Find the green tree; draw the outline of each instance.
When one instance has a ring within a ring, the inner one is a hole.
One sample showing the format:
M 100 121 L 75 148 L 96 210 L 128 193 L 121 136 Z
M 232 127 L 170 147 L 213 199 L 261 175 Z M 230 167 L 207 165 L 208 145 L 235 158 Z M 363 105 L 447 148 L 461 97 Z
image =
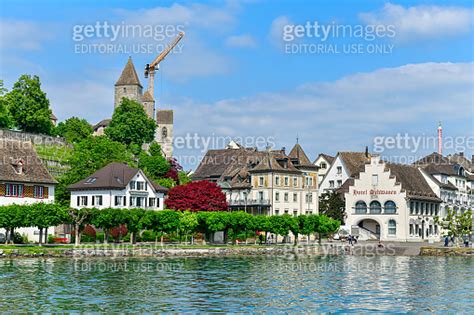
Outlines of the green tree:
M 170 233 L 177 230 L 179 225 L 180 217 L 180 213 L 176 211 L 172 210 L 163 210 L 161 211 L 147 211 L 145 215 L 143 220 L 144 224 L 147 228 L 151 229 L 161 235 L 161 243 L 163 246 L 163 235 L 166 233 Z M 154 241 L 157 242 L 157 239 Z
M 51 120 L 51 111 L 49 101 L 46 96 L 46 93 L 41 90 L 41 85 L 39 77 L 37 76 L 22 75 L 14 85 L 12 90 L 3 97 L 12 116 L 14 121 L 14 125 L 23 131 L 36 133 L 51 134 L 53 127 Z
M 290 215 L 286 214 L 283 215 L 273 216 L 270 217 L 270 224 L 271 232 L 284 237 L 286 238 L 289 234 L 290 231 L 297 231 L 297 223 L 295 218 Z
M 56 189 L 56 201 L 61 204 L 68 205 L 70 201 L 70 193 L 67 188 L 67 186 L 83 179 L 92 174 L 99 169 L 112 162 L 124 162 L 133 165 L 133 155 L 127 149 L 125 145 L 111 140 L 104 136 L 99 136 L 95 137 L 89 137 L 74 145 L 74 149 L 69 161 L 70 167 L 69 171 L 60 178 L 59 183 Z
M 4 228 L 6 231 L 6 243 L 12 243 L 13 241 L 14 230 L 17 228 L 30 226 L 27 215 L 27 210 L 25 206 L 13 204 L 13 205 L 4 206 L 0 206 L 0 228 Z
M 232 232 L 232 243 L 235 244 L 238 237 L 242 234 L 247 240 L 249 232 L 254 232 L 256 224 L 255 223 L 254 216 L 245 212 L 241 211 L 233 212 L 228 213 L 229 219 L 228 225 Z
M 70 220 L 68 221 L 74 225 L 75 237 L 75 246 L 79 246 L 80 244 L 81 237 L 81 233 L 84 228 L 86 224 L 90 224 L 93 212 L 93 209 L 88 208 L 84 208 L 78 209 L 70 208 L 72 209 L 68 209 L 68 212 Z
M 321 244 L 322 243 L 322 239 L 323 237 L 327 237 L 329 234 L 334 233 L 339 229 L 340 225 L 340 221 L 336 220 L 333 219 L 324 215 L 320 215 L 318 216 L 313 216 L 312 220 L 314 220 L 315 232 L 319 233 L 318 234 L 319 243 Z
M 163 177 L 170 169 L 170 163 L 164 158 L 162 154 L 160 145 L 156 142 L 152 142 L 149 149 L 149 152 L 142 152 L 139 156 L 139 168 L 143 170 L 152 180 L 157 180 Z M 171 188 L 170 186 L 166 188 Z
M 59 123 L 55 130 L 55 134 L 59 136 L 64 137 L 68 142 L 73 143 L 79 142 L 84 139 L 92 135 L 93 131 L 92 127 L 85 119 L 81 119 L 77 117 L 72 117 L 64 121 Z
M 7 89 L 5 89 L 3 84 L 3 80 L 0 80 L 0 128 L 9 128 L 12 126 L 13 120 L 10 113 L 8 109 L 8 105 L 4 97 L 4 95 L 7 91 Z
M 63 223 L 67 222 L 69 218 L 66 209 L 56 204 L 50 204 L 41 202 L 39 203 L 35 203 L 25 207 L 28 207 L 27 213 L 28 221 L 28 225 L 31 226 L 38 227 L 39 231 L 39 244 L 42 245 L 43 243 L 43 230 L 44 232 L 44 242 L 47 243 L 48 235 L 48 228 L 52 226 L 56 226 Z
M 343 223 L 345 218 L 345 203 L 338 193 L 334 192 L 326 192 L 321 195 L 319 202 L 319 213 L 327 216 L 336 220 L 338 220 Z
M 127 228 L 131 235 L 130 236 L 130 242 L 133 244 L 137 243 L 136 242 L 136 237 L 137 235 L 143 227 L 143 218 L 145 215 L 145 210 L 141 208 L 134 208 L 129 210 L 126 216 L 126 222 Z
M 185 171 L 179 171 L 178 174 L 179 179 L 179 183 L 180 185 L 184 185 L 190 183 L 192 181 L 190 177 L 189 177 Z
M 179 220 L 178 228 L 180 232 L 180 234 L 184 236 L 185 238 L 185 242 L 187 242 L 188 235 L 189 236 L 191 236 L 191 244 L 193 244 L 193 236 L 199 224 L 198 218 L 196 213 L 193 213 L 189 211 L 184 211 L 181 216 Z
M 470 210 L 466 211 L 462 213 L 458 214 L 456 210 L 451 208 L 447 208 L 447 214 L 443 219 L 438 216 L 435 217 L 435 223 L 440 225 L 441 229 L 447 231 L 448 236 L 454 237 L 456 241 L 456 245 L 459 246 L 459 240 L 463 237 L 467 235 L 471 234 L 472 228 L 472 211 Z
M 265 232 L 264 240 L 265 244 L 268 238 L 268 233 L 271 232 L 271 223 L 269 218 L 271 218 L 269 216 L 259 215 L 254 218 L 254 226 L 255 230 L 261 232 Z
M 135 101 L 123 98 L 121 103 L 115 110 L 109 126 L 105 130 L 106 135 L 112 140 L 129 145 L 133 144 L 139 146 L 140 146 L 144 143 L 149 143 L 153 141 L 156 127 L 155 121 L 148 117 L 142 105 Z
M 110 229 L 113 228 L 118 227 L 126 222 L 126 216 L 128 211 L 127 209 L 123 210 L 118 208 L 105 208 L 107 209 L 94 210 L 92 214 L 92 224 L 95 226 L 103 229 L 105 234 L 104 239 L 104 243 L 107 244 L 110 233 Z

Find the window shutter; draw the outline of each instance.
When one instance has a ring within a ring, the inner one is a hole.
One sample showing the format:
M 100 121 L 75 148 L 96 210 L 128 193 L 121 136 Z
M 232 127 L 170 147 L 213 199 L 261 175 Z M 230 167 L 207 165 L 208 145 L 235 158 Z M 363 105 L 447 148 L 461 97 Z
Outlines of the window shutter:
M 80 204 L 80 198 L 81 197 L 77 196 L 77 206 L 81 205 Z

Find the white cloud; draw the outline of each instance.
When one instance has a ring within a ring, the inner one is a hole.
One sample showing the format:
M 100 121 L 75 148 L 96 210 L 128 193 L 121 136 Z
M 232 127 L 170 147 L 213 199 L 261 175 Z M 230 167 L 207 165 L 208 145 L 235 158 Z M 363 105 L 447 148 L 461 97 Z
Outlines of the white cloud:
M 236 15 L 240 11 L 231 4 L 220 7 L 215 7 L 199 4 L 192 4 L 186 5 L 174 4 L 168 7 L 158 7 L 150 9 L 132 10 L 116 10 L 118 17 L 128 25 L 162 25 L 175 28 L 184 27 L 186 34 L 179 45 L 183 49 L 175 53 L 172 58 L 167 58 L 161 67 L 173 69 L 167 73 L 167 77 L 174 82 L 183 82 L 196 77 L 200 77 L 227 74 L 230 70 L 231 59 L 214 48 L 213 40 L 217 40 L 222 36 L 234 28 L 237 22 Z M 162 42 L 167 44 L 177 32 L 176 32 Z M 207 36 L 203 37 L 201 32 L 206 32 Z
M 52 27 L 45 24 L 41 25 L 33 22 L 10 19 L 2 19 L 0 22 L 0 51 L 4 51 L 8 50 L 11 51 L 17 49 L 32 51 L 36 51 L 41 50 L 44 42 L 53 38 L 54 29 Z
M 239 35 L 231 36 L 226 39 L 226 45 L 230 47 L 253 48 L 257 46 L 257 44 L 255 40 L 252 36 L 247 34 L 242 34 L 244 35 Z
M 396 35 L 395 39 L 399 41 L 412 41 L 420 39 L 427 39 L 457 36 L 468 32 L 471 30 L 473 18 L 473 9 L 471 8 L 444 6 L 433 6 L 425 5 L 409 7 L 406 8 L 400 5 L 386 3 L 383 8 L 377 11 L 365 13 L 361 13 L 359 16 L 364 23 L 371 24 L 394 25 L 396 29 Z
M 275 46 L 279 47 L 283 47 L 283 29 L 285 25 L 287 25 L 292 24 L 289 18 L 285 16 L 281 16 L 274 19 L 271 24 L 269 34 L 269 39 Z
M 472 97 L 474 90 L 472 83 L 473 63 L 422 63 L 382 69 L 367 73 L 359 73 L 347 76 L 333 82 L 309 83 L 288 91 L 276 93 L 263 93 L 252 96 L 234 99 L 226 99 L 212 103 L 198 103 L 188 99 L 167 100 L 175 110 L 175 134 L 180 135 L 197 132 L 202 135 L 231 136 L 252 136 L 275 137 L 278 146 L 293 146 L 297 134 L 312 159 L 322 151 L 333 153 L 339 150 L 362 150 L 367 145 L 372 145 L 375 136 L 388 134 L 392 135 L 398 132 L 418 134 L 425 131 L 423 125 L 432 124 L 434 134 L 438 120 L 442 120 L 452 124 L 449 132 L 467 135 L 473 132 L 469 130 L 472 120 Z M 178 155 L 190 155 L 201 153 L 191 150 L 176 150 Z

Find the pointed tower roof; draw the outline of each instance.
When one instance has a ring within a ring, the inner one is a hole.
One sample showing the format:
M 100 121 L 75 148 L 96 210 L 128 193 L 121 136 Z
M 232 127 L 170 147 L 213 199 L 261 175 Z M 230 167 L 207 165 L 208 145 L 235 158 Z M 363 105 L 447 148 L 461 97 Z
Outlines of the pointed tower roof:
M 142 97 L 142 101 L 145 102 L 154 102 L 154 99 L 149 91 L 148 90 L 146 91 L 145 92 Z
M 138 85 L 142 87 L 133 63 L 131 57 L 129 57 L 128 61 L 123 70 L 118 80 L 115 84 L 115 86 L 130 85 Z
M 303 149 L 299 143 L 296 143 L 295 145 L 290 152 L 288 156 L 293 159 L 297 159 L 298 161 L 298 165 L 305 166 L 309 166 L 314 167 L 314 166 L 310 161 Z

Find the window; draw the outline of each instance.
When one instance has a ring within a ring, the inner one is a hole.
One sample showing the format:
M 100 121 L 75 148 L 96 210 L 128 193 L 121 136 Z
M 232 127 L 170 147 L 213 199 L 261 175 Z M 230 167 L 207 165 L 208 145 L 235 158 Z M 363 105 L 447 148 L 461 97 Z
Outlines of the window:
M 122 206 L 122 201 L 124 201 L 126 200 L 121 197 L 123 196 L 115 196 L 114 199 L 114 205 L 117 206 Z
M 24 197 L 24 186 L 21 184 L 6 184 L 6 189 L 5 196 L 12 197 Z
M 275 201 L 278 202 L 279 202 L 280 198 L 279 196 L 280 196 L 279 192 L 276 192 L 275 195 Z
M 434 225 L 434 232 L 437 236 L 438 232 L 438 226 L 436 225 Z
M 279 186 L 280 184 L 280 178 L 281 177 L 277 176 L 275 178 L 275 185 Z
M 264 194 L 261 190 L 259 193 L 259 200 L 263 200 L 264 198 Z
M 160 198 L 156 198 L 156 207 L 159 208 L 160 208 L 160 201 L 161 199 Z
M 102 196 L 98 195 L 96 196 L 92 196 L 91 199 L 91 205 L 93 206 L 97 205 L 98 206 L 102 206 Z
M 149 201 L 148 206 L 151 207 L 155 207 L 155 203 L 156 199 L 154 198 L 149 198 Z
M 285 193 L 284 196 L 284 201 L 287 202 L 288 202 L 289 198 L 288 193 Z
M 136 181 L 136 190 L 140 190 L 141 191 L 145 190 L 145 182 L 138 181 L 137 183 Z
M 275 215 L 278 215 L 279 213 L 279 209 L 275 209 Z
M 342 166 L 337 166 L 337 174 L 342 174 Z
M 42 186 L 34 186 L 34 198 L 41 199 L 45 198 L 44 197 L 44 187 Z
M 293 195 L 293 202 L 297 202 L 297 195 L 295 192 Z
M 162 130 L 162 137 L 163 139 L 168 137 L 168 131 L 166 127 L 163 127 Z
M 378 176 L 377 174 L 373 174 L 372 177 L 372 185 L 374 186 L 378 185 Z
M 123 206 L 126 206 L 126 196 L 123 196 Z
M 341 187 L 342 185 L 342 180 L 337 180 L 337 188 Z
M 413 235 L 414 231 L 413 232 L 414 228 L 413 230 L 413 224 L 410 224 L 409 227 L 409 234 L 412 235 Z
M 264 177 L 259 177 L 259 186 L 263 186 L 264 184 Z
M 332 180 L 330 180 L 329 183 L 330 188 L 334 188 L 334 181 Z
M 135 181 L 131 181 L 130 184 L 130 188 L 131 190 L 135 190 L 136 188 L 136 182 Z
M 355 213 L 358 214 L 363 214 L 367 213 L 367 206 L 365 202 L 363 201 L 358 201 L 355 206 Z
M 289 209 L 286 208 L 284 211 L 286 215 L 287 214 L 289 213 Z
M 78 196 L 77 199 L 77 205 L 80 206 L 87 206 L 88 202 L 88 197 L 86 196 Z
M 396 212 L 396 206 L 395 202 L 391 201 L 386 201 L 384 205 L 384 212 L 388 214 L 395 214 Z
M 307 193 L 305 196 L 305 202 L 308 203 L 312 203 L 312 193 Z
M 321 170 L 322 169 L 326 169 L 327 168 L 327 164 L 324 162 L 323 161 L 320 165 Z
M 285 186 L 289 186 L 289 179 L 290 178 L 286 177 L 284 179 L 284 184 Z
M 295 210 L 293 210 L 293 216 L 296 217 L 298 216 L 298 212 L 295 208 Z
M 370 204 L 370 213 L 373 214 L 380 214 L 381 212 L 381 204 L 377 201 L 372 201 Z
M 419 214 L 419 202 L 415 202 L 415 213 L 418 214 Z
M 412 200 L 410 203 L 410 214 L 414 214 L 414 203 Z
M 388 235 L 396 235 L 396 221 L 394 220 L 389 220 L 388 225 Z
M 298 186 L 298 181 L 297 177 L 293 177 L 293 186 L 296 187 Z

